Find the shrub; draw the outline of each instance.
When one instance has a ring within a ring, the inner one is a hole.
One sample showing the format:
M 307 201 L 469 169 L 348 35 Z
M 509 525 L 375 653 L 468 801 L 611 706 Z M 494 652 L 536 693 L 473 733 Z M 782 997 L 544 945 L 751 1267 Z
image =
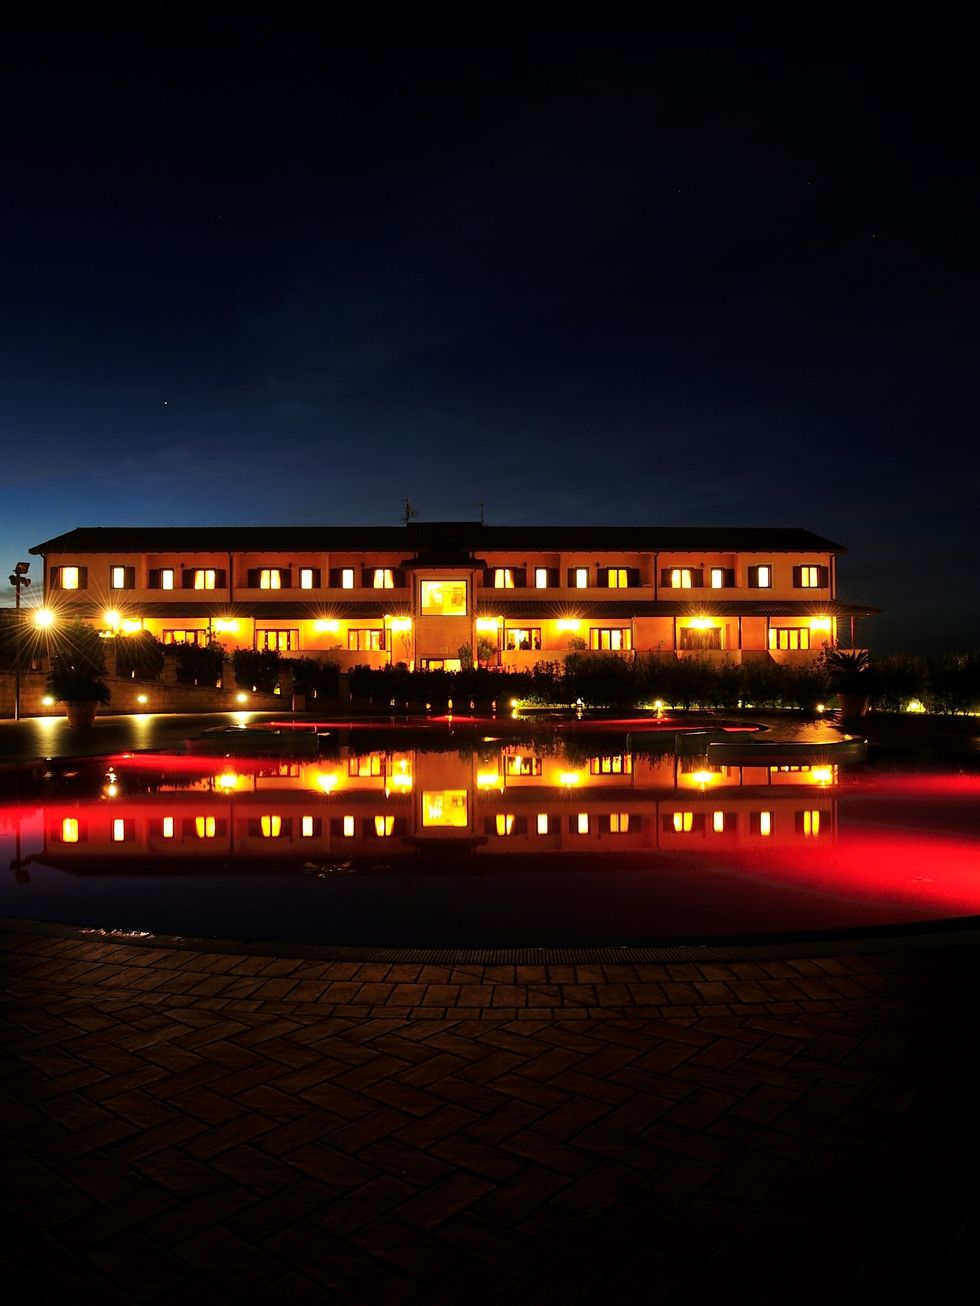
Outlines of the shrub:
M 178 643 L 167 646 L 166 655 L 175 657 L 176 667 L 176 677 L 179 683 L 214 685 L 222 678 L 225 659 L 225 647 L 214 640 L 205 645 Z
M 116 673 L 119 677 L 137 680 L 155 680 L 160 677 L 165 663 L 164 646 L 148 631 L 141 631 L 132 635 L 117 637 L 115 642 L 116 656 Z
M 283 658 L 277 650 L 235 649 L 232 656 L 234 677 L 237 687 L 245 689 L 253 689 L 258 692 L 271 693 L 278 687 Z

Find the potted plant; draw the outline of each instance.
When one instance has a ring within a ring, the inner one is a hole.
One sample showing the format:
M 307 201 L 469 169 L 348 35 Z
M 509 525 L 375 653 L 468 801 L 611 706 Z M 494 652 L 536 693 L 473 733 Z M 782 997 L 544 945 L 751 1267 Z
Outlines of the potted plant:
M 98 632 L 80 622 L 76 622 L 62 632 L 58 647 L 52 652 L 47 682 L 48 692 L 57 700 L 65 703 L 70 727 L 91 726 L 94 722 L 98 706 L 109 704 L 110 690 L 102 678 L 104 662 L 102 644 Z
M 828 648 L 824 656 L 824 664 L 829 674 L 831 689 L 835 692 L 839 702 L 842 719 L 855 718 L 865 715 L 869 709 L 872 677 L 869 652 L 865 650 L 844 650 Z

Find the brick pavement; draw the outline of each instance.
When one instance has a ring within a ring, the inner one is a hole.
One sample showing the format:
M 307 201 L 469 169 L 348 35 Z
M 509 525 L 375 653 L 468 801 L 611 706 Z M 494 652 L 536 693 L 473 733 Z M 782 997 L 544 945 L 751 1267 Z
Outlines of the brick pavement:
M 973 1129 L 977 1083 L 977 949 L 965 946 L 804 959 L 644 965 L 437 965 L 315 961 L 15 932 L 0 934 L 3 963 L 3 1221 L 14 1242 L 3 1274 L 7 1300 L 457 1302 L 800 1302 L 868 1298 L 927 1302 L 952 1300 L 958 1275 L 976 1270 L 978 1217 Z

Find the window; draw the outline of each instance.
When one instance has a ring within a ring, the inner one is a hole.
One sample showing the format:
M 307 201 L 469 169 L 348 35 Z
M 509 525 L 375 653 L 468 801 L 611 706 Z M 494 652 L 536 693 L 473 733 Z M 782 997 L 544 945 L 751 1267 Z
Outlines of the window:
M 259 588 L 265 590 L 277 590 L 282 588 L 282 574 L 279 569 L 271 568 L 259 569 Z
M 541 628 L 510 628 L 505 631 L 504 646 L 505 650 L 541 650 Z
M 212 816 L 199 816 L 194 819 L 194 831 L 198 839 L 211 839 L 216 837 L 217 832 L 216 819 Z
M 268 650 L 282 652 L 299 650 L 299 634 L 298 629 L 281 630 L 262 628 L 256 628 L 256 647 L 260 650 Z
M 809 650 L 811 646 L 810 639 L 811 633 L 809 628 L 771 628 L 769 632 L 769 649 L 774 650 Z
M 542 772 L 542 759 L 538 757 L 506 754 L 504 758 L 504 776 L 540 776 Z
M 467 790 L 435 790 L 422 792 L 422 827 L 445 827 L 462 828 L 467 826 Z
M 345 815 L 342 820 L 342 836 L 346 838 L 354 837 L 355 833 L 355 817 L 352 815 Z
M 301 838 L 309 838 L 317 836 L 321 833 L 321 820 L 310 815 L 305 815 L 301 817 Z
M 629 627 L 615 628 L 590 628 L 590 648 L 594 650 L 610 650 L 621 651 L 631 649 L 631 632 Z
M 385 773 L 384 756 L 378 752 L 373 754 L 357 755 L 348 759 L 348 776 L 361 778 L 370 777 L 382 777 Z
M 802 565 L 793 567 L 793 583 L 795 588 L 802 588 L 806 589 L 827 587 L 829 582 L 829 570 L 826 566 L 812 565 Z
M 710 588 L 717 589 L 728 588 L 734 586 L 734 568 L 712 567 L 710 570 Z
M 609 814 L 609 833 L 616 834 L 623 834 L 628 833 L 629 829 L 630 817 L 628 813 L 624 812 Z
M 194 629 L 190 630 L 180 629 L 163 629 L 162 634 L 162 641 L 165 645 L 176 644 L 183 644 L 206 645 L 208 641 L 208 633 L 206 629 Z
M 534 580 L 535 588 L 542 589 L 550 588 L 550 578 L 549 569 L 544 567 L 539 567 L 534 570 Z
M 213 590 L 216 586 L 216 573 L 215 569 L 195 569 L 193 573 L 193 588 L 196 590 Z
M 771 836 L 773 827 L 771 811 L 764 810 L 759 812 L 749 814 L 749 828 L 751 833 L 766 837 Z
M 772 583 L 772 570 L 770 565 L 754 565 L 747 568 L 747 577 L 748 587 L 753 588 L 770 588 Z
M 495 823 L 494 832 L 498 835 L 511 835 L 514 830 L 515 815 L 511 813 L 498 813 L 495 818 Z
M 801 833 L 806 837 L 817 837 L 820 833 L 820 809 L 811 809 L 795 813 L 795 826 L 797 833 Z
M 573 819 L 573 831 L 580 835 L 585 835 L 589 833 L 590 825 L 590 820 L 588 812 L 580 812 Z
M 75 566 L 65 566 L 57 569 L 55 576 L 55 582 L 58 588 L 65 590 L 77 590 L 87 588 L 87 568 Z
M 149 570 L 148 579 L 149 588 L 167 590 L 173 590 L 175 586 L 175 572 L 173 568 L 154 568 Z
M 320 583 L 320 574 L 319 569 L 309 568 L 301 568 L 299 572 L 299 584 L 301 589 L 306 590 L 311 590 L 319 587 Z
M 629 581 L 627 568 L 609 568 L 606 572 L 606 587 L 613 589 L 616 588 L 627 588 Z
M 663 817 L 663 827 L 665 832 L 679 834 L 698 833 L 703 832 L 705 825 L 705 815 L 701 813 L 695 813 L 691 811 L 676 811 Z
M 588 568 L 582 567 L 579 567 L 570 569 L 569 576 L 569 586 L 573 588 L 583 589 L 588 588 L 589 582 L 589 573 Z
M 722 646 L 722 631 L 720 627 L 680 627 L 679 632 L 679 647 L 683 650 L 720 650 Z
M 357 628 L 348 630 L 348 650 L 362 652 L 377 652 L 384 650 L 384 631 L 379 629 L 366 629 Z
M 594 775 L 623 774 L 632 774 L 632 753 L 622 755 L 600 756 L 590 758 L 590 773 Z
M 495 568 L 493 575 L 493 587 L 497 589 L 511 589 L 515 587 L 514 572 L 512 568 Z
M 421 595 L 421 610 L 424 615 L 467 615 L 467 587 L 465 581 L 439 580 L 423 580 L 420 585 Z
M 680 567 L 663 569 L 661 573 L 661 583 L 664 588 L 680 589 L 699 588 L 703 587 L 703 568 Z
M 349 590 L 354 588 L 354 577 L 355 573 L 353 568 L 343 568 L 341 571 L 341 589 Z
M 395 586 L 393 570 L 389 569 L 381 568 L 375 568 L 372 574 L 372 584 L 374 589 L 393 589 Z
M 394 833 L 395 819 L 393 815 L 379 815 L 374 817 L 374 834 L 378 837 L 389 837 Z
M 174 820 L 173 816 L 163 817 L 161 823 L 161 834 L 163 838 L 172 839 L 174 836 Z
M 79 840 L 79 823 L 77 818 L 66 817 L 62 819 L 61 830 L 61 841 L 65 843 L 77 843 Z
M 260 818 L 260 828 L 261 836 L 265 838 L 277 838 L 282 835 L 283 827 L 282 816 L 277 815 L 262 815 Z
M 211 590 L 224 588 L 226 584 L 226 573 L 224 569 L 204 568 L 191 568 L 183 570 L 182 577 L 182 585 L 184 589 L 205 590 Z
M 114 565 L 110 569 L 110 588 L 118 590 L 135 588 L 135 567 Z
M 549 832 L 549 818 L 547 813 L 538 813 L 536 817 L 536 831 L 538 835 L 547 835 Z
M 420 670 L 438 670 L 456 672 L 461 671 L 462 667 L 461 659 L 457 658 L 422 658 L 420 661 Z

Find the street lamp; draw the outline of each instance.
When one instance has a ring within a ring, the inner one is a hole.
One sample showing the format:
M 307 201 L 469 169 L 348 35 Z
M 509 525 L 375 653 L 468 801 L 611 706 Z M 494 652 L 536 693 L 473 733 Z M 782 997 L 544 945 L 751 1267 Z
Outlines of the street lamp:
M 31 580 L 27 575 L 30 566 L 29 562 L 16 562 L 14 572 L 9 575 L 9 581 L 13 585 L 15 593 L 15 682 L 14 705 L 14 721 L 20 721 L 20 700 L 22 636 L 20 611 L 21 603 L 21 589 L 31 585 Z

